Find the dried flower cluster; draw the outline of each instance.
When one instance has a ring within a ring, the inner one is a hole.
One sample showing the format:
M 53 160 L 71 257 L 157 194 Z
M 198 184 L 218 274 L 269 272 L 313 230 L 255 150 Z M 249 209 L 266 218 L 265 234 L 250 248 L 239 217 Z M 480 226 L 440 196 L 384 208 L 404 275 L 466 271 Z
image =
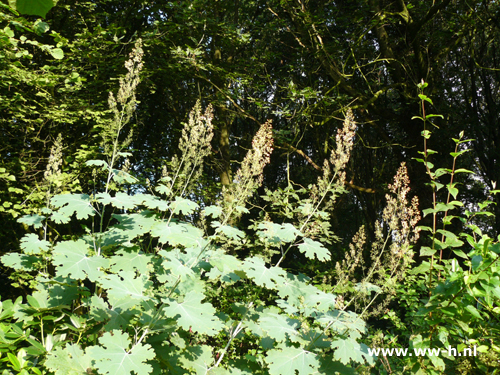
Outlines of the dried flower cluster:
M 375 229 L 375 240 L 371 245 L 370 257 L 372 262 L 367 270 L 363 263 L 363 248 L 366 242 L 363 228 L 356 234 L 350 246 L 350 250 L 342 264 L 337 263 L 336 270 L 338 281 L 338 291 L 341 292 L 357 282 L 355 276 L 356 272 L 362 275 L 362 280 L 356 284 L 357 293 L 352 300 L 357 308 L 363 308 L 367 316 L 381 314 L 394 295 L 397 283 L 402 280 L 413 256 L 411 246 L 419 239 L 419 229 L 416 225 L 420 219 L 420 214 L 418 210 L 418 198 L 414 197 L 410 202 L 408 201 L 409 181 L 405 164 L 403 162 L 394 178 L 394 183 L 388 186 L 391 193 L 386 195 L 387 204 L 383 211 L 382 222 L 377 222 Z M 381 300 L 376 298 L 382 294 L 386 296 Z M 371 294 L 375 291 L 375 297 Z
M 338 130 L 336 137 L 336 148 L 331 152 L 330 162 L 334 167 L 334 171 L 341 174 L 339 177 L 344 185 L 345 182 L 345 174 L 344 170 L 347 163 L 348 163 L 353 146 L 353 142 L 355 134 L 356 128 L 353 115 L 352 110 L 348 108 L 343 128 Z
M 358 267 L 363 267 L 364 263 L 363 252 L 364 245 L 366 244 L 366 238 L 365 227 L 361 226 L 357 233 L 354 236 L 349 246 L 349 251 L 345 253 L 345 258 L 340 265 L 338 261 L 335 266 L 337 277 L 337 285 L 338 291 L 342 291 L 348 286 L 350 282 L 357 283 L 355 273 Z
M 418 197 L 414 196 L 410 203 L 407 198 L 408 192 L 410 191 L 409 184 L 409 180 L 405 163 L 402 163 L 394 179 L 394 184 L 389 185 L 389 189 L 394 196 L 386 194 L 387 204 L 383 212 L 383 219 L 387 224 L 392 234 L 392 242 L 390 248 L 392 253 L 396 255 L 402 256 L 408 252 L 410 245 L 418 240 L 420 229 L 416 225 L 420 219 L 420 213 L 418 209 Z
M 62 136 L 63 135 L 59 134 L 54 144 L 51 148 L 51 151 L 46 169 L 44 176 L 46 180 L 50 180 L 60 175 L 61 174 L 62 156 Z
M 252 141 L 252 148 L 245 157 L 240 168 L 237 172 L 232 185 L 228 188 L 224 190 L 223 194 L 225 198 L 225 213 L 227 218 L 235 212 L 234 208 L 243 205 L 247 198 L 251 196 L 255 191 L 263 182 L 263 169 L 270 161 L 270 156 L 273 150 L 272 122 L 269 120 L 261 126 Z
M 415 226 L 420 219 L 420 214 L 418 210 L 418 200 L 416 196 L 408 203 L 409 180 L 405 163 L 402 163 L 394 179 L 394 183 L 388 186 L 392 194 L 386 194 L 387 204 L 383 211 L 383 223 L 376 223 L 375 241 L 372 245 L 371 254 L 371 266 L 368 276 L 373 283 L 379 286 L 386 296 L 384 300 L 374 307 L 369 315 L 377 315 L 383 312 L 394 294 L 398 282 L 402 280 L 413 256 L 410 250 L 411 246 L 419 237 L 419 229 Z M 391 244 L 387 250 L 387 243 Z
M 310 186 L 310 199 L 309 199 L 311 210 L 302 219 L 302 223 L 299 229 L 304 233 L 314 236 L 323 234 L 327 234 L 329 240 L 334 240 L 338 239 L 329 229 L 329 224 L 327 211 L 332 208 L 336 200 L 337 196 L 345 192 L 345 169 L 350 157 L 353 145 L 356 127 L 352 110 L 348 108 L 342 128 L 337 131 L 335 148 L 332 151 L 329 159 L 324 161 L 323 169 L 323 175 L 319 177 L 317 183 Z
M 126 104 L 131 94 L 134 94 L 136 88 L 140 81 L 139 74 L 142 69 L 143 65 L 142 58 L 143 60 L 143 51 L 141 47 L 142 43 L 141 39 L 138 39 L 135 45 L 135 47 L 129 55 L 129 60 L 125 64 L 125 68 L 129 71 L 124 78 L 120 78 L 120 88 L 117 95 L 117 99 L 120 104 Z
M 113 150 L 117 150 L 119 136 L 121 131 L 130 120 L 135 110 L 136 102 L 135 90 L 140 81 L 140 72 L 143 66 L 142 60 L 143 56 L 143 51 L 141 47 L 142 43 L 141 39 L 138 39 L 133 50 L 129 56 L 129 60 L 124 64 L 128 71 L 124 78 L 119 78 L 120 86 L 116 99 L 112 92 L 109 93 L 108 104 L 113 115 L 113 120 L 110 121 L 108 126 L 104 129 L 102 143 L 105 154 L 111 155 Z M 120 148 L 122 149 L 130 144 L 132 135 L 131 130 L 126 139 L 120 143 Z M 112 163 L 114 159 L 112 155 Z
M 336 186 L 343 187 L 345 184 L 345 172 L 344 170 L 349 160 L 353 145 L 356 128 L 353 115 L 352 110 L 348 109 L 345 120 L 344 121 L 343 128 L 339 129 L 336 136 L 336 146 L 334 150 L 332 150 L 329 160 L 324 160 L 323 176 L 318 179 L 319 194 L 323 195 L 324 191 L 331 188 L 332 171 L 331 170 L 333 165 L 333 177 L 336 178 Z
M 202 173 L 203 167 L 203 160 L 211 151 L 211 141 L 213 137 L 213 109 L 211 105 L 207 107 L 203 115 L 200 102 L 198 100 L 189 115 L 189 121 L 184 126 L 179 144 L 179 148 L 183 154 L 181 160 L 176 156 L 172 159 L 171 166 L 175 173 L 175 175 L 171 182 L 171 189 L 177 188 L 177 194 L 182 196 L 188 189 L 191 184 L 198 180 Z M 161 175 L 167 176 L 166 167 Z
M 263 180 L 263 169 L 270 161 L 270 156 L 273 150 L 272 122 L 269 120 L 261 126 L 259 130 L 254 137 L 252 141 L 252 149 L 247 153 L 240 169 L 237 171 L 235 179 L 235 184 L 242 185 L 250 179 L 253 181 L 255 187 L 260 186 Z

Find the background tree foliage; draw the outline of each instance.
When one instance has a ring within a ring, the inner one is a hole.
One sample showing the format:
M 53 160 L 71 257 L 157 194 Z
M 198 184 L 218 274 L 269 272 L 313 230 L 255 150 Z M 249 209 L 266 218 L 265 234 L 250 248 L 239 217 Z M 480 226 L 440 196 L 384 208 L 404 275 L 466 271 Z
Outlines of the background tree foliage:
M 438 121 L 437 139 L 448 139 L 465 128 L 474 140 L 476 153 L 470 160 L 470 167 L 479 171 L 483 181 L 491 187 L 498 180 L 496 163 L 498 150 L 498 70 L 496 62 L 499 11 L 497 2 L 405 2 L 261 1 L 126 2 L 109 0 L 92 2 L 60 1 L 43 22 L 34 16 L 17 16 L 5 9 L 3 13 L 2 64 L 2 167 L 17 181 L 4 182 L 4 214 L 6 246 L 15 246 L 11 240 L 19 229 L 10 219 L 43 200 L 43 175 L 52 143 L 61 133 L 65 167 L 95 151 L 95 140 L 99 138 L 99 127 L 107 116 L 107 91 L 123 71 L 124 57 L 137 37 L 143 38 L 147 57 L 136 115 L 131 125 L 135 133 L 130 148 L 137 175 L 144 180 L 157 181 L 166 162 L 175 151 L 181 124 L 197 99 L 214 106 L 216 135 L 212 144 L 213 153 L 200 183 L 199 200 L 213 201 L 215 184 L 231 184 L 234 171 L 259 125 L 272 115 L 277 151 L 270 167 L 266 170 L 265 187 L 285 187 L 292 180 L 305 186 L 315 180 L 323 159 L 329 154 L 339 118 L 348 106 L 354 109 L 359 123 L 358 137 L 348 174 L 350 196 L 339 202 L 338 215 L 357 224 L 366 224 L 372 234 L 386 185 L 401 161 L 416 157 L 420 146 L 421 126 L 409 119 L 418 112 L 416 84 L 423 79 L 430 84 L 435 110 L 445 115 L 445 121 Z M 409 165 L 413 190 L 425 200 L 425 182 L 421 167 Z M 356 225 L 344 225 L 334 216 L 331 223 L 340 238 L 350 238 Z M 88 181 L 68 176 L 60 189 L 69 191 Z M 480 181 L 469 181 L 476 194 L 469 199 L 484 199 Z M 500 227 L 497 220 L 492 226 L 492 234 L 499 234 Z

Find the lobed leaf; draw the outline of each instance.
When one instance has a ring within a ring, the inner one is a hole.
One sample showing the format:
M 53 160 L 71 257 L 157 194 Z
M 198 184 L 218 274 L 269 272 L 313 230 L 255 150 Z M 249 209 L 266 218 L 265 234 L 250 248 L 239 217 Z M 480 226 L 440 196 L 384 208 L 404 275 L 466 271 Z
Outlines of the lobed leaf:
M 211 255 L 209 262 L 213 266 L 211 270 L 206 275 L 212 280 L 219 278 L 224 282 L 233 282 L 239 280 L 240 276 L 235 272 L 242 269 L 242 262 L 234 256 L 227 254 L 221 251 L 218 251 Z
M 274 375 L 292 374 L 307 375 L 316 373 L 320 365 L 320 362 L 317 355 L 302 348 L 289 347 L 282 349 L 275 349 L 268 351 L 264 360 L 269 366 L 269 374 Z
M 282 284 L 286 282 L 285 275 L 286 277 L 286 272 L 279 267 L 273 267 L 267 268 L 264 261 L 261 258 L 254 257 L 247 259 L 243 262 L 243 269 L 246 273 L 249 278 L 253 279 L 256 284 L 271 289 L 276 289 L 276 283 Z
M 64 348 L 60 347 L 57 347 L 48 353 L 45 365 L 48 369 L 53 371 L 55 375 L 87 375 L 92 369 L 92 357 L 86 353 L 76 344 L 67 344 Z
M 157 197 L 150 194 L 138 194 L 133 196 L 134 200 L 137 204 L 141 204 L 151 209 L 157 209 L 161 211 L 167 211 L 170 206 L 171 205 L 167 202 Z
M 260 316 L 258 321 L 262 330 L 266 331 L 269 336 L 279 342 L 287 341 L 287 336 L 291 339 L 299 334 L 298 330 L 301 324 L 299 320 L 295 319 L 289 318 L 285 315 L 272 312 L 268 312 Z
M 342 335 L 348 334 L 358 336 L 366 331 L 366 324 L 357 314 L 353 312 L 349 312 L 345 311 L 336 310 L 334 311 L 328 311 L 325 313 L 316 313 L 316 321 L 323 325 L 329 327 L 336 332 Z
M 234 227 L 227 225 L 221 225 L 221 223 L 217 221 L 215 221 L 211 223 L 212 227 L 217 228 L 215 232 L 217 234 L 221 233 L 225 235 L 227 238 L 232 239 L 237 241 L 240 240 L 245 237 L 245 233 L 242 231 Z
M 198 204 L 190 200 L 183 198 L 179 197 L 175 197 L 175 201 L 171 202 L 171 207 L 173 210 L 173 214 L 178 214 L 182 212 L 184 215 L 188 215 L 193 213 L 199 206 Z
M 48 241 L 39 239 L 38 235 L 31 233 L 24 236 L 21 240 L 21 247 L 24 251 L 24 253 L 31 255 L 35 254 L 39 254 L 43 251 L 49 251 L 50 244 Z
M 159 251 L 159 255 L 163 256 L 166 260 L 162 264 L 163 267 L 171 272 L 173 275 L 183 277 L 189 277 L 194 276 L 194 272 L 189 265 L 188 265 L 176 256 L 175 252 L 172 251 L 168 252 L 164 250 Z
M 43 225 L 43 220 L 45 220 L 45 216 L 37 215 L 38 214 L 33 214 L 31 215 L 25 215 L 21 217 L 17 220 L 20 224 L 21 223 L 25 224 L 29 226 L 34 225 L 32 226 L 36 229 L 41 228 Z
M 71 218 L 71 217 L 61 213 L 57 212 L 53 212 L 51 216 L 51 220 L 55 222 L 57 224 L 66 224 L 70 222 Z
M 301 232 L 295 228 L 296 227 L 289 223 L 282 224 L 282 225 L 270 222 L 265 222 L 258 225 L 258 229 L 262 229 L 256 233 L 261 237 L 265 239 L 269 242 L 275 244 L 288 243 L 294 241 L 298 235 L 301 235 Z
M 111 197 L 108 193 L 99 193 L 95 196 L 97 200 L 105 205 L 111 204 L 114 207 L 127 210 L 134 209 L 136 206 L 136 201 L 134 197 L 122 192 L 117 192 L 115 197 Z
M 115 253 L 115 255 L 109 258 L 111 266 L 111 271 L 115 272 L 124 271 L 133 271 L 137 270 L 140 274 L 144 274 L 148 273 L 149 264 L 152 262 L 153 255 L 146 254 L 141 251 L 130 251 L 120 250 Z
M 164 308 L 165 316 L 175 318 L 178 314 L 179 318 L 177 320 L 178 324 L 186 331 L 190 330 L 204 334 L 209 334 L 213 335 L 220 331 L 223 327 L 222 322 L 214 315 L 216 311 L 210 303 L 203 303 L 201 302 L 205 297 L 201 292 L 191 291 L 185 295 L 184 301 L 180 303 L 172 299 L 162 300 L 168 305 Z
M 297 276 L 290 273 L 286 273 L 286 276 L 277 286 L 279 296 L 283 298 L 287 298 L 288 302 L 295 306 L 301 306 L 304 295 L 305 296 L 313 290 L 317 290 L 318 289 L 307 284 L 309 280 L 306 276 L 302 275 Z
M 332 348 L 337 349 L 334 353 L 334 358 L 338 360 L 342 363 L 346 365 L 352 360 L 358 363 L 364 363 L 365 359 L 370 364 L 374 364 L 374 358 L 368 354 L 367 346 L 363 344 L 357 343 L 354 339 L 350 338 L 344 339 L 337 339 L 332 342 Z
M 128 234 L 129 241 L 137 237 L 149 232 L 159 222 L 155 218 L 155 214 L 150 211 L 143 211 L 139 213 L 127 214 L 115 214 L 112 216 L 120 222 L 115 227 L 124 231 Z
M 35 256 L 31 256 L 23 254 L 15 253 L 10 253 L 5 255 L 0 258 L 4 266 L 10 267 L 16 270 L 32 271 L 36 268 L 34 266 L 37 262 L 41 262 L 41 258 Z
M 300 251 L 306 255 L 310 259 L 314 259 L 315 255 L 318 260 L 323 261 L 327 261 L 331 255 L 328 249 L 325 248 L 321 243 L 308 238 L 304 238 L 304 242 L 298 246 Z
M 61 276 L 67 276 L 72 275 L 73 278 L 83 280 L 88 277 L 90 281 L 94 282 L 101 278 L 104 274 L 102 269 L 109 267 L 109 261 L 101 256 L 89 256 L 89 246 L 81 239 L 77 241 L 66 241 L 58 243 L 54 248 L 53 253 L 54 255 L 53 262 L 57 267 L 56 275 Z
M 141 311 L 134 308 L 136 301 L 128 298 L 115 301 L 113 297 L 110 302 L 114 303 L 109 307 L 105 301 L 100 297 L 94 295 L 91 299 L 91 308 L 90 315 L 96 322 L 106 322 L 105 327 L 106 330 L 110 330 L 124 328 L 130 325 L 130 323 L 133 317 Z
M 155 191 L 159 192 L 161 194 L 165 194 L 163 195 L 169 196 L 172 192 L 171 188 L 170 188 L 163 184 L 159 184 L 159 185 L 155 187 Z
M 138 182 L 138 179 L 133 176 L 127 172 L 120 170 L 116 169 L 112 169 L 112 177 L 114 181 L 118 184 L 133 184 Z
M 306 291 L 310 291 L 304 297 L 304 305 L 308 307 L 312 311 L 318 311 L 325 312 L 331 309 L 334 309 L 336 305 L 336 296 L 330 293 L 326 293 L 311 285 L 309 285 Z M 312 290 L 313 287 L 316 290 Z
M 180 362 L 183 368 L 190 370 L 194 370 L 197 375 L 205 375 L 209 373 L 209 369 L 213 362 L 212 353 L 212 348 L 206 345 L 198 345 L 189 347 L 183 352 L 179 359 Z
M 104 375 L 121 375 L 130 374 L 133 372 L 137 375 L 147 375 L 151 373 L 153 369 L 146 361 L 154 359 L 155 353 L 149 344 L 145 344 L 139 343 L 131 346 L 131 340 L 127 334 L 118 330 L 114 330 L 111 332 L 106 332 L 99 339 L 101 346 L 93 346 L 88 348 L 87 351 L 95 362 L 95 366 L 98 370 L 98 373 Z
M 86 194 L 65 194 L 63 195 L 58 195 L 53 197 L 50 202 L 55 208 L 59 208 L 58 213 L 68 218 L 70 218 L 75 212 L 78 220 L 86 219 L 91 216 L 94 216 L 95 212 L 94 208 L 90 205 L 90 197 Z
M 214 218 L 219 218 L 222 213 L 223 212 L 221 207 L 212 205 L 207 207 L 204 210 L 205 216 L 209 216 L 210 215 Z
M 151 231 L 152 236 L 159 237 L 159 241 L 162 243 L 168 243 L 172 246 L 176 246 L 181 245 L 187 247 L 195 246 L 196 245 L 200 246 L 205 243 L 203 236 L 203 232 L 199 229 L 187 223 L 179 223 L 172 221 L 170 223 L 164 222 L 157 222 Z
M 137 277 L 134 271 L 121 271 L 118 275 L 114 274 L 108 275 L 100 280 L 101 285 L 107 290 L 108 296 L 116 301 L 124 299 L 132 300 L 136 302 L 146 300 L 151 298 L 145 294 L 145 292 L 151 283 L 148 279 L 148 275 L 141 275 Z
M 90 166 L 95 166 L 102 167 L 103 170 L 108 170 L 109 168 L 109 166 L 107 162 L 103 160 L 90 160 L 86 162 L 85 165 Z

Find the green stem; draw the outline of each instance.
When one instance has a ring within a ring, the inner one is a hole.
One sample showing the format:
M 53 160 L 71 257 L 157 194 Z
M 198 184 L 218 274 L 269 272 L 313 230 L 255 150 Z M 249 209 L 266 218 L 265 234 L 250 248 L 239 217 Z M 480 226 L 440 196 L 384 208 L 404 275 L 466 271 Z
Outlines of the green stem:
M 253 305 L 254 301 L 253 301 L 251 302 L 250 302 L 245 312 L 245 313 L 236 327 L 232 332 L 230 338 L 227 343 L 223 350 L 220 354 L 218 360 L 214 366 L 211 368 L 215 368 L 219 366 L 227 352 L 227 350 L 234 339 L 239 333 L 243 329 L 242 324 L 248 313 L 248 312 Z
M 319 208 L 319 207 L 327 195 L 330 191 L 330 187 L 332 186 L 335 179 L 337 175 L 336 171 L 332 178 L 328 183 L 328 187 L 323 194 L 321 198 L 315 206 L 311 213 L 308 216 L 304 222 L 301 226 L 299 230 L 299 232 L 303 232 L 302 231 L 308 223 Z M 284 259 L 291 247 L 295 245 L 295 241 L 292 241 L 280 258 L 276 265 L 277 268 Z
M 426 169 L 426 173 L 430 176 L 431 182 L 435 182 L 435 177 L 432 173 L 428 165 L 428 158 L 427 137 L 425 106 L 425 101 L 421 98 L 421 103 L 422 119 L 424 123 L 424 164 Z M 432 188 L 433 210 L 432 239 L 432 250 L 434 250 L 435 246 L 436 231 L 437 225 L 437 214 L 435 211 L 437 203 L 436 202 L 436 188 L 435 183 L 432 183 Z M 429 297 L 432 293 L 431 291 L 432 285 L 432 278 L 434 266 L 434 254 L 432 254 L 429 272 Z M 423 94 L 423 89 L 421 89 L 421 93 Z

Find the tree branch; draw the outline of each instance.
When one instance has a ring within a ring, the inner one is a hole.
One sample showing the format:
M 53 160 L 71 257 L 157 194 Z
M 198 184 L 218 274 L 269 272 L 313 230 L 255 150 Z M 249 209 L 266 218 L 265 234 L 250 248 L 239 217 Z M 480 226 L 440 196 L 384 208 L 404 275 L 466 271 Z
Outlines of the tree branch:
M 411 21 L 408 25 L 408 39 L 412 42 L 415 38 L 424 25 L 428 22 L 440 11 L 446 8 L 452 0 L 444 0 L 438 3 L 431 7 L 424 17 L 419 20 L 415 22 Z

